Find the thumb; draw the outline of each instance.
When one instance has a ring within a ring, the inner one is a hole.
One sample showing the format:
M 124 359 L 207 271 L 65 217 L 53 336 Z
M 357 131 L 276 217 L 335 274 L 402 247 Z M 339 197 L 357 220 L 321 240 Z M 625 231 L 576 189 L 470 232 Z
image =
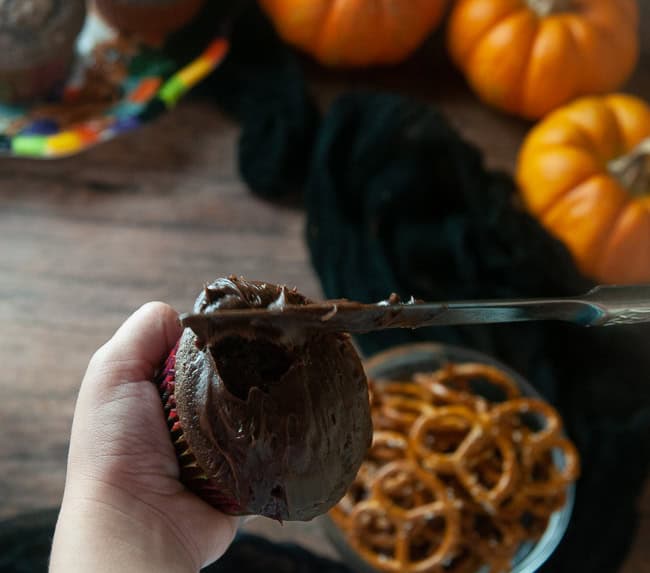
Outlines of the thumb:
M 152 302 L 144 305 L 128 318 L 109 341 L 96 352 L 90 362 L 82 387 L 82 393 L 92 380 L 99 380 L 103 387 L 111 388 L 126 382 L 138 382 L 152 379 L 155 373 L 180 337 L 182 332 L 177 312 L 169 305 L 159 302 Z
M 87 467 L 104 458 L 112 459 L 111 455 L 129 451 L 142 454 L 155 451 L 162 452 L 156 459 L 169 466 L 167 473 L 172 474 L 175 467 L 173 448 L 169 439 L 161 402 L 156 389 L 151 381 L 171 349 L 176 343 L 182 331 L 177 314 L 171 307 L 162 303 L 148 303 L 139 309 L 122 325 L 111 339 L 95 353 L 89 365 L 78 396 L 73 422 L 69 458 L 69 467 Z

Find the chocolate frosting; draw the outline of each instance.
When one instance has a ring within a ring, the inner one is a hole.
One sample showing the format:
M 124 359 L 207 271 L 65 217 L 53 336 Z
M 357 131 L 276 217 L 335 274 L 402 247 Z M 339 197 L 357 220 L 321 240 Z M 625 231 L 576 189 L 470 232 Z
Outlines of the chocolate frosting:
M 279 520 L 308 520 L 326 512 L 338 502 L 354 479 L 373 438 L 366 376 L 359 358 L 348 336 L 340 333 L 294 332 L 290 334 L 269 330 L 240 329 L 236 331 L 216 332 L 198 328 L 196 333 L 188 329 L 183 334 L 177 355 L 176 372 L 176 395 L 178 415 L 189 447 L 204 472 L 221 486 L 224 494 L 233 501 L 237 513 L 263 515 Z M 194 313 L 208 313 L 225 308 L 238 309 L 304 304 L 310 302 L 297 291 L 275 285 L 229 277 L 209 284 L 195 302 Z

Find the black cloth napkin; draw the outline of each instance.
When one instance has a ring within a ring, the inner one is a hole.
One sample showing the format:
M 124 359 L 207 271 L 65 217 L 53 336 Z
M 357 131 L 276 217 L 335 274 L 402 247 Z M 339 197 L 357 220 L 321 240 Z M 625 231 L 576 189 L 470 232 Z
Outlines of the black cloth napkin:
M 317 556 L 294 544 L 277 544 L 255 535 L 240 533 L 223 557 L 216 563 L 202 570 L 203 573 L 256 573 L 263 571 L 270 573 L 351 573 L 345 566 L 331 560 Z M 48 569 L 49 556 L 59 509 L 50 509 L 23 515 L 13 519 L 0 522 L 0 573 L 46 573 Z
M 295 54 L 283 46 L 259 11 L 252 7 L 233 25 L 233 49 L 225 66 L 213 76 L 205 91 L 242 123 L 239 160 L 242 176 L 256 195 L 275 200 L 303 188 L 307 220 L 306 237 L 314 265 L 327 297 L 345 297 L 372 303 L 394 292 L 427 300 L 572 295 L 584 293 L 593 284 L 578 273 L 568 252 L 519 207 L 515 186 L 509 175 L 485 170 L 479 149 L 464 141 L 434 108 L 395 94 L 349 93 L 338 99 L 323 119 L 318 116 Z M 635 502 L 647 474 L 650 446 L 650 329 L 644 326 L 586 330 L 569 325 L 537 323 L 384 332 L 359 337 L 358 342 L 367 355 L 399 343 L 427 340 L 447 342 L 478 349 L 497 357 L 526 376 L 544 396 L 559 408 L 582 457 L 583 475 L 579 483 L 573 519 L 564 540 L 543 572 L 616 572 L 634 536 L 636 524 Z
M 239 10 L 242 16 L 229 19 L 231 50 L 223 65 L 197 90 L 198 94 L 216 99 L 223 110 L 241 123 L 242 130 L 238 145 L 238 160 L 241 176 L 258 196 L 269 198 L 277 198 L 301 192 L 309 166 L 315 134 L 320 122 L 319 112 L 309 95 L 298 58 L 279 41 L 271 24 L 262 14 L 256 4 L 246 0 L 228 0 L 232 2 L 242 1 L 247 5 Z
M 316 555 L 295 544 L 275 543 L 258 536 L 247 534 L 240 534 L 225 554 L 218 562 L 203 570 L 203 573 L 257 573 L 261 572 L 276 573 L 352 573 L 347 567 L 340 563 Z
M 41 511 L 28 513 L 12 519 L 0 522 L 0 573 L 47 573 L 50 553 L 57 518 L 59 509 L 48 509 Z

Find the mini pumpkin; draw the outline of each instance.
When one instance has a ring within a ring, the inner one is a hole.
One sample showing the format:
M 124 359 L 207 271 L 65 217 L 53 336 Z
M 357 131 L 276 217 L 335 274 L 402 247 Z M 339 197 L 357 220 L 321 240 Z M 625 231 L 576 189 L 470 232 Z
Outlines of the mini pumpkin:
M 278 33 L 289 43 L 309 53 L 325 65 L 349 67 L 396 63 L 402 61 L 415 51 L 441 20 L 448 0 L 260 0 L 261 5 L 273 21 Z
M 531 119 L 537 119 L 576 98 L 586 95 L 608 93 L 617 90 L 634 70 L 639 54 L 638 26 L 639 18 L 636 0 L 459 0 L 454 7 L 448 27 L 448 45 L 452 58 L 465 75 L 474 91 L 487 103 L 505 111 Z
M 603 283 L 631 283 L 650 282 L 650 105 L 635 97 L 618 94 L 604 97 L 584 98 L 554 112 L 534 128 L 525 141 L 519 156 L 517 179 L 525 202 L 529 210 L 540 219 L 547 229 L 567 245 L 584 273 Z

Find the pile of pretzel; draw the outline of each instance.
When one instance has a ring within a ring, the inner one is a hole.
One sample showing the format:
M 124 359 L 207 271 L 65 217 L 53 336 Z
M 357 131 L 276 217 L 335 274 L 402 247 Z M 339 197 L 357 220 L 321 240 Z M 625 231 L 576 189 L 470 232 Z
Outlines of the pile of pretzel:
M 475 573 L 483 566 L 491 573 L 510 572 L 515 555 L 525 542 L 534 542 L 545 532 L 550 516 L 565 504 L 567 488 L 579 475 L 579 460 L 575 446 L 561 435 L 562 424 L 557 412 L 547 402 L 522 396 L 517 384 L 501 370 L 484 364 L 451 364 L 436 372 L 416 375 L 409 382 L 377 381 L 371 387 L 374 434 L 373 444 L 352 486 L 331 515 L 357 553 L 378 571 L 408 573 Z

